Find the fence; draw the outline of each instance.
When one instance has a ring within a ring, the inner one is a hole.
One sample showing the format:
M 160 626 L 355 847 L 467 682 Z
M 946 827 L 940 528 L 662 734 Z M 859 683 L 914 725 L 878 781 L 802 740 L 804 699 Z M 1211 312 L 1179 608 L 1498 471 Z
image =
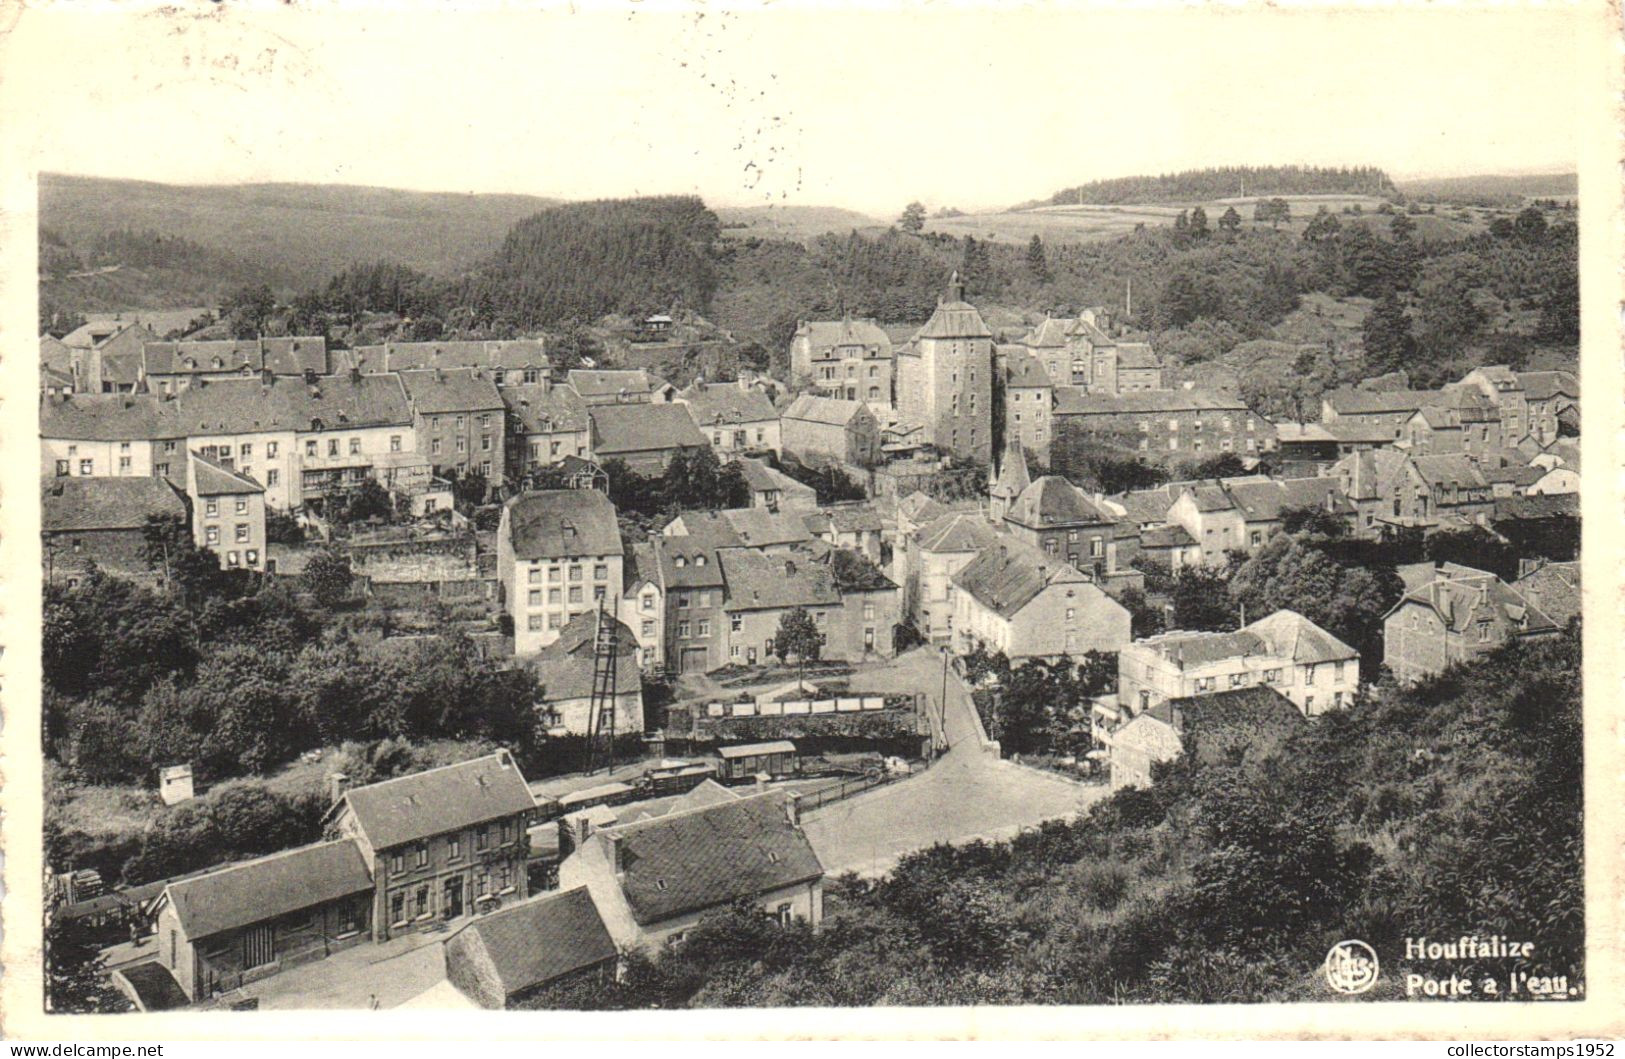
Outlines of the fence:
M 798 798 L 797 803 L 800 813 L 805 814 L 829 804 L 840 801 L 899 779 L 902 775 L 885 772 L 874 772 L 842 780 L 833 785 L 802 794 Z

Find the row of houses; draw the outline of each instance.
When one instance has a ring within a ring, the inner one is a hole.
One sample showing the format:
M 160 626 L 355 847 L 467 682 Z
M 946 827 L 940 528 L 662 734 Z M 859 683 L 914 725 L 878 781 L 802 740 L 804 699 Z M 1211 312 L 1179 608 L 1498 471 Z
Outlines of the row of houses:
M 164 884 L 153 906 L 157 945 L 151 960 L 119 970 L 114 978 L 140 1001 L 177 992 L 188 1003 L 216 1003 L 252 994 L 253 984 L 364 944 L 382 946 L 410 934 L 442 933 L 444 981 L 433 987 L 437 1000 L 500 1009 L 549 985 L 585 976 L 613 975 L 626 956 L 682 937 L 708 912 L 748 900 L 780 924 L 822 921 L 824 867 L 803 832 L 795 795 L 776 791 L 734 792 L 710 783 L 657 809 L 581 828 L 557 870 L 558 890 L 532 895 L 527 870 L 539 818 L 548 814 L 506 751 L 361 787 L 338 789 L 326 819 L 328 837 L 316 844 L 217 868 Z

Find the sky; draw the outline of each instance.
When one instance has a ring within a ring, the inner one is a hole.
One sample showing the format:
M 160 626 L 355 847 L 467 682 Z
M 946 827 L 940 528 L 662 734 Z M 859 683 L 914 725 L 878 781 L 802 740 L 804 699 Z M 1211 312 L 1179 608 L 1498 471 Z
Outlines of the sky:
M 57 8 L 19 12 L 0 43 L 0 121 L 9 152 L 21 144 L 32 169 L 180 183 L 331 182 L 442 191 L 509 192 L 575 198 L 695 191 L 713 205 L 827 205 L 892 216 L 909 200 L 973 210 L 1013 205 L 1089 179 L 1227 164 L 1374 164 L 1400 176 L 1572 170 L 1577 156 L 1579 42 L 1595 28 L 1595 7 L 1345 11 L 1239 8 L 1142 11 L 923 4 L 893 11 L 788 2 L 761 7 L 657 7 L 658 1 L 607 7 L 481 9 L 470 13 L 217 5 L 75 12 Z

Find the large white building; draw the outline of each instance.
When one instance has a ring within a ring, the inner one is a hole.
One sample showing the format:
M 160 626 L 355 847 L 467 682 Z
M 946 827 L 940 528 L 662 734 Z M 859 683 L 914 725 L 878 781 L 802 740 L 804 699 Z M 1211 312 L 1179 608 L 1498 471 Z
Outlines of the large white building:
M 623 550 L 614 507 L 604 495 L 594 490 L 539 490 L 515 496 L 504 505 L 497 536 L 498 578 L 502 586 L 504 607 L 513 619 L 516 656 L 533 654 L 555 641 L 572 618 L 603 604 L 612 618 L 618 611 L 623 588 Z

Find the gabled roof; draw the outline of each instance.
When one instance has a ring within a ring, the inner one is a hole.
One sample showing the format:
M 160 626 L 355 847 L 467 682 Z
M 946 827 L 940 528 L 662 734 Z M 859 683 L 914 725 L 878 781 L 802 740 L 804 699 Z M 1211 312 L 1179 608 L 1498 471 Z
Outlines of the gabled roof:
M 1244 631 L 1258 637 L 1274 655 L 1289 658 L 1296 663 L 1302 664 L 1353 659 L 1358 657 L 1357 651 L 1308 619 L 1292 610 L 1283 609 L 1244 627 Z
M 141 529 L 149 516 L 164 517 L 184 517 L 188 511 L 185 501 L 164 479 L 156 477 L 64 477 L 44 480 L 42 488 L 41 531 L 48 532 Z
M 1388 613 L 1392 614 L 1410 604 L 1418 604 L 1434 611 L 1451 631 L 1463 632 L 1479 621 L 1500 617 L 1519 625 L 1521 631 L 1531 633 L 1552 630 L 1557 624 L 1540 609 L 1495 575 L 1452 565 L 1440 570 L 1433 580 L 1407 593 Z
M 196 382 L 174 397 L 181 428 L 186 435 L 273 431 L 311 431 L 319 421 L 323 430 L 343 430 L 375 426 L 410 425 L 413 419 L 399 375 L 342 375 L 319 376 L 310 386 L 296 378 L 275 378 L 270 386 L 255 378 Z
M 925 338 L 992 338 L 992 334 L 978 310 L 964 301 L 946 300 L 939 303 L 928 321 L 913 336 L 914 340 Z
M 801 420 L 845 427 L 852 419 L 865 414 L 866 406 L 863 402 L 842 400 L 804 393 L 796 397 L 782 415 L 783 419 Z
M 697 425 L 703 429 L 710 426 L 763 421 L 778 419 L 778 413 L 761 390 L 741 388 L 737 383 L 696 384 L 678 393 L 677 400 L 686 403 Z
M 734 462 L 739 466 L 743 477 L 752 492 L 768 492 L 777 490 L 789 495 L 795 495 L 810 498 L 817 494 L 814 489 L 773 468 L 760 460 L 747 457 L 738 457 Z
M 601 459 L 621 454 L 658 452 L 684 448 L 705 447 L 709 444 L 684 406 L 672 404 L 608 404 L 588 408 L 593 428 L 593 449 L 595 456 Z
M 668 589 L 722 587 L 724 583 L 717 551 L 705 543 L 688 536 L 655 536 L 648 540 L 657 563 L 662 584 Z
M 1117 516 L 1103 505 L 1096 502 L 1065 478 L 1047 474 L 1033 482 L 1015 499 L 1006 516 L 1007 520 L 1035 529 L 1057 526 L 1109 524 L 1117 521 Z
M 590 698 L 593 691 L 595 657 L 594 652 L 598 618 L 597 611 L 582 611 L 571 619 L 560 632 L 559 638 L 539 651 L 533 667 L 543 688 L 541 701 L 548 702 Z M 640 690 L 640 669 L 637 658 L 638 642 L 631 630 L 619 620 L 614 622 L 617 644 L 616 667 L 617 693 L 623 695 Z
M 1117 366 L 1119 370 L 1128 369 L 1142 369 L 1159 368 L 1161 365 L 1151 345 L 1146 343 L 1131 342 L 1117 344 Z
M 539 384 L 506 385 L 499 390 L 507 411 L 518 419 L 521 434 L 568 433 L 586 431 L 589 425 L 587 406 L 579 395 L 570 387 Z
M 1078 321 L 1047 316 L 1020 340 L 1021 344 L 1030 348 L 1061 348 L 1069 345 L 1069 337 L 1072 328 Z
M 850 318 L 836 321 L 805 321 L 800 324 L 796 333 L 796 338 L 806 338 L 811 348 L 815 350 L 854 345 L 875 346 L 888 351 L 891 345 L 891 338 L 872 318 Z
M 1298 442 L 1362 443 L 1385 444 L 1393 440 L 1393 429 L 1387 425 L 1340 419 L 1319 423 L 1299 423 L 1288 421 L 1279 421 L 1275 423 L 1278 441 L 1283 444 Z
M 1580 395 L 1578 381 L 1573 372 L 1556 370 L 1518 373 L 1517 377 L 1525 392 L 1527 400 L 1543 402 L 1561 394 L 1577 401 Z
M 810 534 L 819 535 L 827 532 L 846 533 L 880 532 L 884 528 L 881 514 L 867 503 L 844 503 L 832 505 L 801 513 L 802 522 Z
M 225 467 L 215 460 L 199 452 L 193 452 L 188 455 L 193 464 L 192 471 L 193 488 L 199 496 L 230 495 L 249 495 L 265 492 L 264 486 L 251 477 Z
M 504 401 L 495 384 L 485 373 L 473 368 L 407 370 L 399 373 L 409 399 L 418 414 L 430 414 L 498 410 L 504 408 Z
M 1137 391 L 1116 395 L 1086 392 L 1077 387 L 1059 386 L 1055 388 L 1054 415 L 1117 414 L 1206 411 L 1245 413 L 1248 407 L 1240 399 L 1211 391 L 1191 390 Z
M 1169 509 L 1178 498 L 1178 491 L 1165 486 L 1150 489 L 1129 491 L 1107 498 L 1107 503 L 1122 509 L 1121 519 L 1138 525 L 1164 522 Z
M 1323 401 L 1340 415 L 1413 412 L 1436 400 L 1438 396 L 1436 391 L 1391 390 L 1385 391 L 1339 389 L 1323 394 Z
M 1001 542 L 985 549 L 952 577 L 953 583 L 983 606 L 1006 618 L 1014 616 L 1051 584 L 1089 584 L 1089 579 L 1065 562 L 1012 538 L 1002 538 Z
M 354 366 L 366 371 L 395 371 L 438 367 L 445 368 L 478 367 L 516 371 L 527 369 L 545 370 L 550 367 L 543 339 L 517 339 L 513 340 L 476 340 L 391 343 L 357 347 L 344 358 L 346 367 Z
M 378 851 L 535 809 L 535 803 L 526 782 L 506 750 L 467 761 L 427 770 L 346 791 L 340 803 L 349 806 L 373 850 Z
M 507 529 L 515 558 L 525 560 L 585 555 L 622 555 L 623 551 L 614 506 L 600 491 L 589 489 L 574 490 L 540 490 L 523 493 L 507 501 Z
M 1465 453 L 1451 453 L 1419 456 L 1412 456 L 1411 461 L 1423 481 L 1432 484 L 1470 486 L 1486 486 L 1487 482 L 1479 471 L 1477 462 Z
M 1579 517 L 1579 495 L 1575 493 L 1559 494 L 1515 495 L 1494 500 L 1494 519 L 1499 520 L 1525 520 L 1542 519 L 1565 516 Z
M 646 925 L 821 878 L 825 869 L 800 828 L 789 823 L 783 794 L 772 792 L 599 831 L 597 840 L 607 846 L 612 837 L 619 841 L 624 872 L 618 879 L 635 922 Z
M 175 401 L 165 401 L 156 394 L 76 394 L 63 398 L 42 398 L 40 406 L 40 436 L 49 439 L 122 441 L 172 439 L 185 436 Z
M 1532 604 L 1555 622 L 1564 623 L 1581 613 L 1581 571 L 1579 562 L 1548 562 L 1517 579 L 1512 587 Z
M 678 515 L 686 534 L 674 537 L 688 536 L 708 548 L 744 548 L 757 549 L 803 543 L 813 539 L 801 511 L 770 512 L 760 507 L 709 512 L 701 511 L 684 511 Z
M 1309 477 L 1275 480 L 1227 480 L 1222 484 L 1246 522 L 1280 520 L 1283 510 L 1312 508 L 1344 515 L 1352 513 L 1354 509 L 1342 492 L 1339 480 L 1334 477 Z
M 648 394 L 655 386 L 648 372 L 640 369 L 624 370 L 575 369 L 567 373 L 568 384 L 584 398 L 593 397 L 613 397 L 622 394 Z
M 718 554 L 727 594 L 725 609 L 730 612 L 839 605 L 841 598 L 830 567 L 801 556 L 777 556 L 741 549 L 729 549 Z
M 266 368 L 278 375 L 302 375 L 306 370 L 321 374 L 329 369 L 325 336 L 292 336 L 251 339 L 149 341 L 143 345 L 142 357 L 147 374 L 188 374 L 249 371 L 254 374 Z
M 1172 548 L 1187 547 L 1197 543 L 1182 526 L 1176 525 L 1159 526 L 1143 531 L 1140 536 L 1142 548 Z
M 1011 388 L 1053 388 L 1053 382 L 1042 362 L 1027 352 L 1020 346 L 1012 346 L 1006 358 L 1007 376 L 1006 387 Z
M 613 960 L 619 953 L 585 885 L 571 890 L 541 896 L 477 918 L 446 941 L 447 963 L 466 959 L 483 964 L 496 978 L 501 991 L 508 997 L 584 969 Z
M 977 553 L 997 542 L 997 533 L 981 514 L 952 512 L 941 516 L 919 528 L 913 535 L 922 551 L 938 553 Z
M 1288 697 L 1268 685 L 1253 684 L 1245 687 L 1192 696 L 1170 698 L 1149 708 L 1148 712 L 1169 724 L 1182 736 L 1189 732 L 1201 735 L 1234 728 L 1279 727 L 1291 730 L 1303 728 L 1305 716 Z
M 355 840 L 346 839 L 315 844 L 232 865 L 167 884 L 162 900 L 171 904 L 189 940 L 195 943 L 200 939 L 355 894 L 373 891 L 374 884 Z

